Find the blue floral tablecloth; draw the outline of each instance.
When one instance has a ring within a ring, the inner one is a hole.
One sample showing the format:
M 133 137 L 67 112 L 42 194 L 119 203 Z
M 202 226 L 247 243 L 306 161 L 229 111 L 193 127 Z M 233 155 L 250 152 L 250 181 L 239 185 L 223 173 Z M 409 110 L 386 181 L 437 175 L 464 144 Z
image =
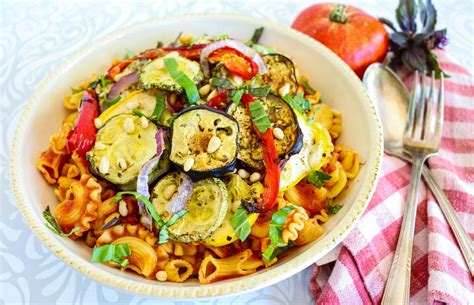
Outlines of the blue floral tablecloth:
M 12 1 L 0 0 L 0 197 L 0 304 L 156 304 L 158 300 L 128 294 L 97 283 L 70 268 L 45 248 L 27 226 L 16 206 L 9 179 L 9 152 L 15 128 L 23 107 L 41 80 L 67 57 L 89 42 L 127 25 L 164 16 L 192 13 L 213 12 L 229 12 L 269 19 L 284 24 L 290 24 L 298 12 L 315 1 L 267 1 L 215 0 L 155 1 Z M 472 71 L 474 58 L 473 40 L 474 26 L 474 0 L 433 0 L 439 12 L 439 25 L 449 27 L 448 36 L 450 40 L 449 53 Z M 312 298 L 307 285 L 311 270 L 307 269 L 292 277 L 265 289 L 237 296 L 207 301 L 179 302 L 168 300 L 159 300 L 159 304 L 312 304 Z M 371 1 L 366 0 L 338 2 L 353 3 L 376 16 L 392 16 L 398 1 L 394 0 Z

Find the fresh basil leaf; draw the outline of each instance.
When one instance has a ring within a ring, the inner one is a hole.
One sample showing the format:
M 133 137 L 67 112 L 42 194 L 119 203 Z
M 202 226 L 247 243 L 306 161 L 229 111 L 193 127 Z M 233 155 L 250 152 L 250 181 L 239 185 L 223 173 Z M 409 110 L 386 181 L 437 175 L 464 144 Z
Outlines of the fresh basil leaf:
M 282 229 L 287 217 L 292 211 L 296 209 L 296 207 L 292 206 L 287 206 L 283 208 L 274 213 L 270 222 L 269 229 L 269 235 L 271 242 L 271 244 L 281 247 L 285 246 L 287 245 L 282 242 Z
M 127 48 L 125 49 L 126 55 L 126 59 L 129 59 L 137 55 L 136 52 L 133 51 Z
M 156 48 L 160 48 L 163 47 L 164 43 L 161 41 L 157 41 Z
M 165 58 L 164 63 L 167 70 L 175 81 L 185 90 L 188 101 L 193 106 L 200 98 L 200 96 L 197 88 L 193 81 L 184 73 L 178 69 L 178 64 L 175 58 Z
M 265 262 L 270 263 L 273 259 L 287 250 L 293 246 L 293 243 L 290 241 L 287 246 L 281 247 L 277 247 L 273 245 L 272 244 L 268 246 L 266 250 L 262 253 L 262 257 Z
M 109 100 L 106 97 L 104 101 L 104 103 L 108 106 L 106 107 L 110 107 L 112 106 L 121 100 L 121 96 L 118 96 L 113 99 Z
M 221 35 L 216 37 L 216 38 L 221 39 L 228 39 L 229 37 L 229 35 L 227 34 L 223 34 Z
M 258 44 L 259 41 L 263 33 L 264 29 L 264 27 L 260 27 L 260 28 L 255 29 L 254 33 L 250 41 L 252 45 L 254 44 Z
M 271 87 L 269 86 L 264 86 L 266 87 L 254 88 L 249 88 L 248 91 L 249 94 L 255 97 L 266 97 L 269 93 L 271 89 Z
M 318 189 L 322 187 L 324 183 L 325 180 L 330 180 L 332 177 L 329 175 L 323 172 L 319 171 L 312 171 L 308 176 L 307 181 L 317 187 Z
M 74 233 L 80 230 L 80 227 L 75 227 L 68 233 L 64 233 L 56 221 L 51 212 L 49 206 L 47 206 L 47 207 L 43 212 L 43 217 L 46 221 L 46 227 L 55 234 L 60 236 L 63 237 L 68 237 Z
M 136 108 L 132 110 L 132 113 L 136 115 L 141 117 L 142 116 L 146 117 L 145 113 L 139 109 L 137 108 Z
M 128 265 L 128 259 L 124 259 L 124 257 L 132 255 L 131 254 L 130 248 L 128 244 L 109 244 L 97 247 L 94 247 L 91 260 L 93 262 L 107 262 L 112 261 L 117 263 L 121 265 L 122 267 Z
M 303 87 L 311 94 L 315 94 L 317 92 L 314 88 L 310 86 L 308 82 L 304 79 L 300 79 L 302 80 L 300 81 Z
M 106 78 L 105 74 L 100 74 L 99 76 L 99 80 L 101 85 L 103 89 L 109 85 L 109 84 L 113 83 L 112 81 Z
M 326 208 L 329 212 L 331 214 L 335 214 L 344 206 L 337 204 L 333 205 L 328 202 L 330 201 L 327 201 L 326 204 Z
M 260 101 L 257 101 L 249 103 L 249 107 L 252 119 L 255 125 L 260 133 L 264 133 L 268 128 L 271 128 L 271 123 L 265 110 L 263 106 Z
M 181 210 L 176 213 L 167 221 L 166 226 L 170 227 L 170 226 L 175 224 L 179 219 L 189 213 L 188 212 L 188 211 L 184 209 L 182 210 Z
M 242 97 L 246 90 L 244 89 L 238 89 L 240 90 L 235 90 L 235 94 L 232 97 L 233 102 L 236 106 L 237 105 L 240 103 Z
M 188 213 L 188 211 L 184 209 L 179 211 L 172 216 L 165 225 L 161 227 L 159 235 L 159 244 L 163 244 L 167 242 L 169 239 L 169 230 L 168 232 L 169 227 L 176 223 L 176 221 Z
M 258 44 L 253 44 L 252 47 L 255 51 L 264 55 L 271 54 L 278 54 L 280 53 L 276 50 L 272 48 L 263 46 Z
M 223 77 L 214 77 L 210 79 L 210 84 L 215 87 L 220 87 L 224 89 L 232 89 L 236 87 L 227 79 Z
M 231 224 L 236 234 L 241 241 L 245 241 L 249 235 L 251 231 L 250 222 L 249 222 L 247 210 L 243 207 L 239 206 L 235 213 L 233 215 L 231 219 Z
M 149 199 L 145 197 L 141 194 L 137 192 L 131 191 L 125 191 L 121 192 L 117 192 L 115 199 L 115 203 L 117 203 L 121 200 L 123 195 L 132 195 L 138 200 L 142 201 L 145 205 L 150 213 L 152 217 L 159 226 L 161 227 L 165 225 L 165 223 L 161 218 L 153 205 L 149 200 Z
M 156 97 L 156 102 L 155 107 L 152 114 L 150 118 L 153 120 L 158 121 L 161 117 L 165 109 L 165 93 L 160 91 Z
M 311 106 L 308 100 L 303 97 L 302 93 L 300 93 L 293 98 L 288 94 L 283 97 L 284 100 L 295 110 L 302 114 L 304 114 L 305 109 L 306 110 L 310 110 Z
M 160 228 L 159 237 L 159 244 L 163 244 L 167 242 L 169 239 L 168 225 L 167 227 L 166 225 Z

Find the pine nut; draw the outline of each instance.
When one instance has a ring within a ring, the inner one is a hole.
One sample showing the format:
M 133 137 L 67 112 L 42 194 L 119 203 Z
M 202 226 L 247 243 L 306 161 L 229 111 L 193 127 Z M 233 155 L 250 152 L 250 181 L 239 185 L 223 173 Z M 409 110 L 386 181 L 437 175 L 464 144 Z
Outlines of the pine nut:
M 167 280 L 167 275 L 166 271 L 161 270 L 156 273 L 156 279 L 159 281 L 163 282 Z
M 246 179 L 250 177 L 250 173 L 244 169 L 240 169 L 238 170 L 238 174 L 242 179 Z
M 100 161 L 99 168 L 99 172 L 103 174 L 104 174 L 108 173 L 110 164 L 109 161 L 109 159 L 107 157 L 103 157 Z
M 207 97 L 207 101 L 210 101 L 213 97 L 217 96 L 218 92 L 215 88 Z
M 106 145 L 100 142 L 96 142 L 95 145 L 95 149 L 102 150 L 106 149 L 107 147 Z
M 290 85 L 289 83 L 285 83 L 282 87 L 280 87 L 278 92 L 281 97 L 283 97 L 289 93 L 290 91 Z
M 261 174 L 257 172 L 255 172 L 251 174 L 249 179 L 251 183 L 252 182 L 253 183 L 259 181 L 261 178 Z
M 120 200 L 119 205 L 119 214 L 123 217 L 124 217 L 128 215 L 128 210 L 126 202 L 124 200 Z
M 218 150 L 221 145 L 221 141 L 219 137 L 215 136 L 212 136 L 208 144 L 207 151 L 209 154 L 213 153 Z
M 125 129 L 127 133 L 131 133 L 135 130 L 135 126 L 133 120 L 129 117 L 125 119 L 123 124 Z
M 281 140 L 284 138 L 284 132 L 279 128 L 277 127 L 273 129 L 273 135 L 276 139 Z
M 191 169 L 194 164 L 195 160 L 192 158 L 190 157 L 186 159 L 183 166 L 183 170 L 186 172 L 187 172 Z
M 94 124 L 97 129 L 100 129 L 103 125 L 103 123 L 101 119 L 99 118 L 95 118 L 94 120 Z
M 118 158 L 117 160 L 118 166 L 122 169 L 126 169 L 127 167 L 127 162 L 122 158 Z
M 173 93 L 169 95 L 169 103 L 172 105 L 174 105 L 177 99 L 177 95 L 174 93 Z
M 163 195 L 165 200 L 170 200 L 175 192 L 176 192 L 177 188 L 178 187 L 174 184 L 171 184 L 165 188 Z
M 131 110 L 138 108 L 139 104 L 137 101 L 131 101 L 127 103 L 127 108 Z
M 199 89 L 199 93 L 202 97 L 203 96 L 207 95 L 210 91 L 211 87 L 209 84 L 207 84 L 203 86 Z
M 143 129 L 146 129 L 148 127 L 149 123 L 147 118 L 143 116 L 141 117 L 140 118 L 140 124 Z

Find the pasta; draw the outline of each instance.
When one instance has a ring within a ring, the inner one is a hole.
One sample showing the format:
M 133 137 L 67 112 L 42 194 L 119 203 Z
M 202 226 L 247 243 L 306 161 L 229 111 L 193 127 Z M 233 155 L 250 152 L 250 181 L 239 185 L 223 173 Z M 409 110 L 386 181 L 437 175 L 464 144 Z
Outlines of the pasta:
M 321 101 L 321 92 L 311 88 L 289 57 L 274 54 L 261 60 L 269 67 L 267 74 L 249 76 L 242 85 L 224 63 L 218 72 L 219 77 L 245 92 L 238 100 L 206 77 L 190 77 L 200 98 L 191 103 L 187 90 L 175 81 L 168 68 L 153 73 L 153 62 L 162 67 L 166 58 L 180 61 L 178 67 L 191 63 L 195 67 L 188 69 L 192 74 L 200 64 L 178 52 L 169 53 L 159 48 L 143 56 L 133 57 L 129 60 L 114 60 L 106 74 L 96 74 L 75 88 L 62 100 L 67 113 L 56 132 L 50 136 L 48 146 L 36 162 L 37 169 L 54 191 L 58 201 L 51 218 L 46 212 L 46 218 L 59 235 L 82 240 L 86 246 L 92 248 L 94 262 L 103 262 L 115 268 L 132 271 L 150 280 L 176 282 L 197 281 L 204 284 L 255 273 L 280 261 L 289 248 L 312 243 L 324 234 L 324 224 L 339 208 L 332 205 L 360 172 L 361 156 L 357 151 L 338 142 L 342 129 L 342 114 Z M 121 77 L 139 72 L 139 80 L 120 92 L 113 88 Z M 262 105 L 257 119 L 245 109 L 253 98 Z M 154 112 L 164 96 L 167 107 L 158 115 Z M 216 63 L 228 57 L 216 55 L 209 63 L 214 72 Z M 181 37 L 177 42 L 194 44 L 190 35 Z M 184 115 L 198 110 L 200 115 L 179 121 Z M 259 95 L 258 87 L 271 89 L 270 94 Z M 175 128 L 185 126 L 181 137 Z M 238 111 L 231 112 L 230 100 Z M 224 95 L 216 105 L 214 97 Z M 194 102 L 209 107 L 193 107 Z M 110 251 L 107 256 L 99 257 L 103 251 Z M 156 50 L 165 52 L 155 58 Z M 152 70 L 151 77 L 146 77 L 148 69 Z

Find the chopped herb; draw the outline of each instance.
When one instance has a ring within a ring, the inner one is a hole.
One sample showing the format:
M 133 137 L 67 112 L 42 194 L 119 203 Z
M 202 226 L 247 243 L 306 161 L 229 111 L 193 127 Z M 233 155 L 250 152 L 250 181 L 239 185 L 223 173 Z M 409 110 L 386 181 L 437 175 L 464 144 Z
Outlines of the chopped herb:
M 100 74 L 99 76 L 99 80 L 101 85 L 103 89 L 108 85 L 114 82 L 112 82 L 112 81 L 106 78 L 105 74 Z
M 182 35 L 182 32 L 180 32 L 174 41 L 175 42 L 170 43 L 169 46 L 170 47 L 175 47 L 178 43 L 179 40 Z
M 153 120 L 158 121 L 161 117 L 164 111 L 165 107 L 165 93 L 160 91 L 156 97 L 156 102 L 155 107 L 152 114 L 150 118 Z
M 70 87 L 72 93 L 74 94 L 79 93 L 85 90 L 83 89 L 82 89 Z
M 251 46 L 252 45 L 254 44 L 258 44 L 258 43 L 263 33 L 264 29 L 264 27 L 260 27 L 260 28 L 255 29 L 254 33 L 250 41 Z
M 235 92 L 232 97 L 233 103 L 236 105 L 238 105 L 240 102 L 243 95 L 246 91 L 245 89 L 237 89 L 239 90 L 235 90 Z
M 137 55 L 136 52 L 133 51 L 127 48 L 125 49 L 126 55 L 126 59 L 132 58 L 133 57 Z
M 229 35 L 227 34 L 221 34 L 223 35 L 217 36 L 217 39 L 228 39 Z
M 191 105 L 195 105 L 196 101 L 200 99 L 200 96 L 197 88 L 193 81 L 184 73 L 178 69 L 178 64 L 175 58 L 165 58 L 164 60 L 165 66 L 167 70 L 175 81 L 185 90 L 188 101 Z
M 256 88 L 252 88 L 248 89 L 248 93 L 253 96 L 256 97 L 266 97 L 269 93 L 271 89 L 271 87 L 270 86 L 266 86 L 264 87 Z
M 210 84 L 215 87 L 220 87 L 224 89 L 228 89 L 235 88 L 233 84 L 227 79 L 222 77 L 214 77 L 210 79 Z
M 132 113 L 141 117 L 142 116 L 146 117 L 145 113 L 139 109 L 136 108 L 132 110 Z
M 117 103 L 119 100 L 120 102 L 121 96 L 118 96 L 113 99 L 109 100 L 106 97 L 104 101 L 104 103 L 108 106 L 106 107 L 110 107 Z
M 164 45 L 162 41 L 157 41 L 156 48 L 160 48 L 164 46 L 162 45 Z
M 329 212 L 331 214 L 336 214 L 343 206 L 338 204 L 334 204 L 334 205 L 329 201 L 331 200 L 327 200 L 326 203 L 326 208 Z
M 74 233 L 80 230 L 80 227 L 75 227 L 68 233 L 64 233 L 61 229 L 60 227 L 51 213 L 49 206 L 47 206 L 47 207 L 43 212 L 43 216 L 46 221 L 45 226 L 51 231 L 57 235 L 61 236 L 62 237 L 68 237 Z
M 161 227 L 159 235 L 159 244 L 163 244 L 167 242 L 169 238 L 169 235 L 168 228 L 174 224 L 182 217 L 188 213 L 188 211 L 184 209 L 185 210 L 181 210 L 175 214 L 166 222 L 164 226 Z
M 272 48 L 263 46 L 258 44 L 253 44 L 252 47 L 255 50 L 259 53 L 264 54 L 262 55 L 273 54 L 278 54 L 280 53 L 276 50 Z
M 304 79 L 300 79 L 302 80 L 300 81 L 304 88 L 311 94 L 315 94 L 317 91 L 309 85 L 309 83 L 303 78 Z
M 264 133 L 267 129 L 271 127 L 271 123 L 265 110 L 263 106 L 260 101 L 257 101 L 249 103 L 249 107 L 253 122 L 259 131 L 260 133 Z
M 287 250 L 293 246 L 293 243 L 290 241 L 287 246 L 281 247 L 277 247 L 271 244 L 268 246 L 266 250 L 262 253 L 262 257 L 265 262 L 270 263 L 273 259 Z
M 239 206 L 235 213 L 233 215 L 231 219 L 231 223 L 235 233 L 241 241 L 245 241 L 246 239 L 249 235 L 251 231 L 247 210 L 243 207 Z
M 145 205 L 150 213 L 152 217 L 159 226 L 161 227 L 165 225 L 165 223 L 161 218 L 157 212 L 155 208 L 148 198 L 145 197 L 141 194 L 137 192 L 131 191 L 125 191 L 121 192 L 117 192 L 115 199 L 115 203 L 117 203 L 121 200 L 123 195 L 132 195 L 138 200 L 142 201 Z
M 271 244 L 281 247 L 288 245 L 284 243 L 282 241 L 282 229 L 287 217 L 292 211 L 296 209 L 296 207 L 292 206 L 286 206 L 273 214 L 272 217 L 269 227 L 269 235 L 271 242 Z
M 311 105 L 309 101 L 308 100 L 304 98 L 302 93 L 300 93 L 293 97 L 293 98 L 288 94 L 283 97 L 284 100 L 295 110 L 302 114 L 305 112 L 303 111 L 309 110 L 311 109 Z
M 317 187 L 318 189 L 322 187 L 324 183 L 325 180 L 328 180 L 332 178 L 330 175 L 320 171 L 312 171 L 308 176 L 307 181 Z
M 111 261 L 119 264 L 123 267 L 129 264 L 128 259 L 124 259 L 124 257 L 132 255 L 131 254 L 130 248 L 128 244 L 109 244 L 97 247 L 94 247 L 91 260 L 93 262 L 107 262 Z

